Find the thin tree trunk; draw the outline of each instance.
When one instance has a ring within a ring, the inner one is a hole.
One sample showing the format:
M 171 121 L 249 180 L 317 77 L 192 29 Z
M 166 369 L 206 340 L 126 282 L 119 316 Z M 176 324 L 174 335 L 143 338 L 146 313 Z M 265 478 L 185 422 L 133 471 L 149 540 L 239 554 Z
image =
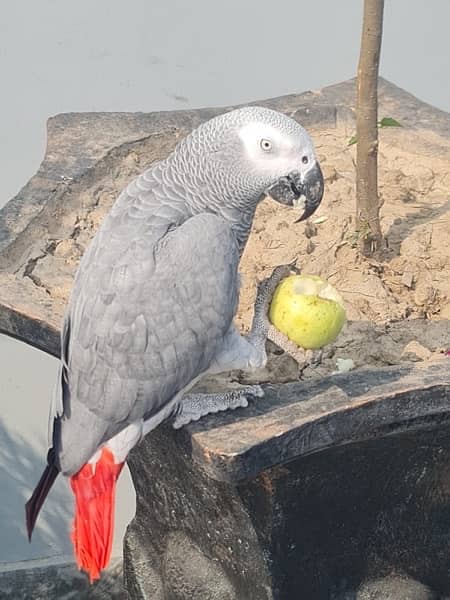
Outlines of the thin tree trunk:
M 382 245 L 382 237 L 379 216 L 380 205 L 378 196 L 377 175 L 378 141 L 378 92 L 377 94 L 379 63 L 382 35 L 384 0 L 364 0 L 364 11 L 360 55 L 358 67 L 357 88 L 357 122 L 356 126 L 357 146 L 357 156 L 356 165 L 357 229 L 360 235 L 360 248 L 363 254 L 368 255 L 380 249 Z

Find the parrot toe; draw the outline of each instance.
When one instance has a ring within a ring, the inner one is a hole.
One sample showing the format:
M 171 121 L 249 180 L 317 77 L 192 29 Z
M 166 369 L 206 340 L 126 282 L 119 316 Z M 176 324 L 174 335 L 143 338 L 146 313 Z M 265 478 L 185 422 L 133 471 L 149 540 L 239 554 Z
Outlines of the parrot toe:
M 178 429 L 209 414 L 240 408 L 247 408 L 250 399 L 259 398 L 265 395 L 262 387 L 258 385 L 251 385 L 227 392 L 220 393 L 188 394 L 182 398 L 172 424 L 175 429 Z

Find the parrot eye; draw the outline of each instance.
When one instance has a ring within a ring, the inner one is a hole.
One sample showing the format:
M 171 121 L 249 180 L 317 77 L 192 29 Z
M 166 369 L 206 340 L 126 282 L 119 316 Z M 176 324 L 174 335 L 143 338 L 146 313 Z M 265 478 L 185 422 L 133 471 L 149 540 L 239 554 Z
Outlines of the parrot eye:
M 304 155 L 302 158 L 302 162 L 303 164 L 307 164 L 309 161 L 308 156 Z
M 260 146 L 262 149 L 263 150 L 267 152 L 272 150 L 272 143 L 267 139 L 262 139 L 260 142 Z

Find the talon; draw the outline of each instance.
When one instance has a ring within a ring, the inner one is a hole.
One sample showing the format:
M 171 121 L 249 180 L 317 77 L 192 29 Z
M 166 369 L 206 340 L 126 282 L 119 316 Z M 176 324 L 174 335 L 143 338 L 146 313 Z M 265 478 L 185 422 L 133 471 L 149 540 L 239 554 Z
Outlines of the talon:
M 230 408 L 234 409 L 239 408 L 246 408 L 248 405 L 248 401 L 244 392 L 238 391 L 230 404 Z
M 316 366 L 321 363 L 323 355 L 323 351 L 321 350 L 316 351 L 312 350 L 308 350 L 305 355 L 305 359 L 308 364 L 312 366 Z
M 301 273 L 301 268 L 297 267 L 296 262 L 296 260 L 295 260 L 288 266 L 290 266 L 290 270 L 293 274 L 298 275 L 302 274 Z
M 258 385 L 259 386 L 254 386 L 254 388 L 252 388 L 251 395 L 257 398 L 258 398 L 264 397 L 264 391 L 262 387 Z

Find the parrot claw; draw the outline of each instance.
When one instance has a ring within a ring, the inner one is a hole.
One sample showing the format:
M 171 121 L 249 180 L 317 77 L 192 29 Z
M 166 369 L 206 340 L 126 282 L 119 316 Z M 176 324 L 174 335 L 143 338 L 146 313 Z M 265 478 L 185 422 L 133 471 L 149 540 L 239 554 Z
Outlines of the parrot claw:
M 264 392 L 263 388 L 259 385 L 248 385 L 250 386 L 245 386 L 243 390 L 243 393 L 252 398 L 260 398 L 264 397 Z
M 262 304 L 264 305 L 267 313 L 274 292 L 281 281 L 292 273 L 299 274 L 300 270 L 296 267 L 295 262 L 284 265 L 280 265 L 274 268 L 270 276 L 264 279 L 258 284 L 258 288 L 256 302 L 257 305 Z
M 310 367 L 314 368 L 320 365 L 324 357 L 324 353 L 323 349 L 315 350 L 306 350 L 297 346 L 291 340 L 272 325 L 269 327 L 268 338 L 269 339 L 285 352 L 291 356 L 297 363 L 301 373 L 305 368 Z
M 317 350 L 305 350 L 305 367 L 309 366 L 313 368 L 317 367 L 321 364 L 324 357 L 324 353 L 322 349 Z
M 273 294 L 281 281 L 293 272 L 298 273 L 300 272 L 295 265 L 295 262 L 275 267 L 269 277 L 262 280 L 257 287 L 257 293 L 254 308 L 254 315 L 250 333 L 248 337 L 249 341 L 258 348 L 263 344 L 264 345 L 267 334 L 270 328 L 270 323 L 268 317 L 269 309 Z
M 172 424 L 175 429 L 178 429 L 193 421 L 197 421 L 202 417 L 213 413 L 247 407 L 249 399 L 264 397 L 264 392 L 261 386 L 257 385 L 244 386 L 240 389 L 221 393 L 210 393 L 188 394 L 182 398 L 178 408 L 178 412 L 175 417 Z
M 270 322 L 268 318 L 269 309 L 273 294 L 281 281 L 292 273 L 299 274 L 301 270 L 296 267 L 295 262 L 289 264 L 277 266 L 269 277 L 263 280 L 258 284 L 257 295 L 255 303 L 254 316 L 250 333 L 247 339 L 257 348 L 260 350 L 266 338 L 273 342 L 296 361 L 299 367 L 300 373 L 307 367 L 316 367 L 321 364 L 324 355 L 322 350 L 306 350 L 299 347 L 295 344 L 285 335 L 276 329 Z

